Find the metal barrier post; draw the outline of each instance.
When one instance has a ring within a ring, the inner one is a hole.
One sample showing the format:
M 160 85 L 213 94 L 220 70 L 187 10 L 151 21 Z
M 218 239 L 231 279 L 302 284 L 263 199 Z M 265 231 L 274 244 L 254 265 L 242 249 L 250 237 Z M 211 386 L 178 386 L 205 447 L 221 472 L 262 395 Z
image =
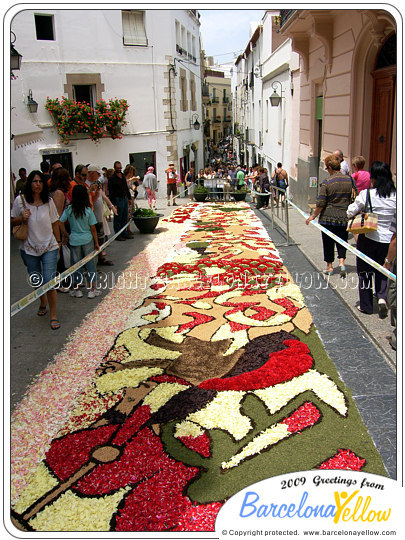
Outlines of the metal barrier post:
M 287 245 L 290 245 L 289 238 L 289 222 L 288 207 L 288 203 L 286 193 L 285 191 L 285 207 L 286 225 L 286 231 Z
M 270 194 L 271 204 L 271 213 L 272 227 L 274 230 L 274 192 L 272 187 L 270 187 L 270 191 L 271 195 Z

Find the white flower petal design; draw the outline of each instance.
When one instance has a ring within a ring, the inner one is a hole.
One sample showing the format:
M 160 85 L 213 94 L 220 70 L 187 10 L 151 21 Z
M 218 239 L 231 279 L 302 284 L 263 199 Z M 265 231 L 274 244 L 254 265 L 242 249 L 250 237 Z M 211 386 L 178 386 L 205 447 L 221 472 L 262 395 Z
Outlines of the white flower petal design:
M 171 399 L 175 395 L 187 389 L 187 387 L 181 384 L 175 383 L 161 383 L 149 392 L 143 401 L 143 405 L 149 405 L 151 413 L 155 413 Z
M 347 407 L 344 395 L 337 387 L 335 383 L 326 375 L 322 374 L 315 370 L 309 370 L 309 371 L 289 381 L 261 390 L 257 390 L 252 393 L 256 394 L 266 405 L 272 415 L 278 411 L 290 401 L 297 396 L 302 393 L 309 390 L 314 392 L 318 397 L 333 408 L 343 416 L 347 415 Z
M 253 428 L 250 419 L 246 416 L 242 415 L 240 411 L 240 402 L 245 393 L 234 391 L 219 392 L 214 399 L 201 410 L 189 415 L 186 420 L 197 423 L 202 427 L 206 429 L 224 429 L 229 433 L 237 440 L 241 440 Z

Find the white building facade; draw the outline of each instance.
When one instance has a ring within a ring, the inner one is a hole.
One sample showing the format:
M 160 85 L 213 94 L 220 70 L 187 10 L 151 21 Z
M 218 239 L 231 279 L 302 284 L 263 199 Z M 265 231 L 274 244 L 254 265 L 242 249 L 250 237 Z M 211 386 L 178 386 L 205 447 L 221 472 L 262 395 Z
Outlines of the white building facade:
M 16 7 L 9 26 L 16 37 L 14 46 L 23 57 L 21 68 L 11 82 L 10 98 L 13 115 L 16 119 L 11 125 L 11 136 L 25 130 L 29 144 L 17 136 L 11 144 L 11 168 L 15 175 L 21 166 L 29 171 L 39 168 L 40 162 L 45 159 L 52 163 L 58 162 L 73 172 L 77 164 L 94 163 L 111 169 L 116 159 L 123 164 L 132 163 L 137 167 L 137 174 L 144 175 L 147 165 L 154 165 L 159 179 L 165 183 L 165 170 L 170 159 L 175 162 L 178 171 L 184 175 L 189 166 L 203 167 L 202 129 L 194 129 L 194 121 L 202 122 L 202 104 L 199 59 L 200 44 L 199 15 L 196 10 L 45 9 L 18 11 Z M 108 136 L 95 143 L 84 134 L 73 136 L 67 145 L 61 143 L 50 114 L 44 107 L 48 98 L 65 98 L 95 103 L 97 99 L 126 99 L 129 105 L 122 138 L 114 140 Z M 27 102 L 29 92 L 38 105 L 37 113 L 28 112 Z M 30 124 L 36 136 L 28 136 Z
M 292 180 L 296 178 L 299 137 L 299 55 L 291 50 L 291 41 L 281 37 L 277 32 L 277 26 L 275 22 L 278 12 L 266 11 L 260 23 L 252 34 L 244 53 L 239 56 L 236 62 L 234 101 L 235 132 L 240 135 L 235 137 L 234 146 L 241 162 L 248 166 L 259 164 L 268 169 L 269 175 L 280 161 Z M 278 106 L 272 106 L 270 98 L 276 92 L 281 98 Z

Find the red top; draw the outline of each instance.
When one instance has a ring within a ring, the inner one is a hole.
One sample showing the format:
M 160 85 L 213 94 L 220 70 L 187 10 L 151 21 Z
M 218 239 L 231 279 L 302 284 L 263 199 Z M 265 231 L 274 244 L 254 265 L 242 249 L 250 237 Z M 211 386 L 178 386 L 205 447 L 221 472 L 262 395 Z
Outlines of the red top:
M 166 169 L 167 179 L 167 184 L 175 184 L 176 182 L 177 177 L 177 173 L 174 167 L 168 167 L 170 168 Z

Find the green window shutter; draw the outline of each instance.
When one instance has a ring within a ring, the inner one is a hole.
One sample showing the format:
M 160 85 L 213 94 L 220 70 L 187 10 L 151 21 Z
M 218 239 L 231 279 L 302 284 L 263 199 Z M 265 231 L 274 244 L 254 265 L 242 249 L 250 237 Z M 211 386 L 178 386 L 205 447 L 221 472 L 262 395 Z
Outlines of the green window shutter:
M 318 120 L 322 120 L 323 116 L 323 96 L 320 96 L 316 98 L 316 119 Z

